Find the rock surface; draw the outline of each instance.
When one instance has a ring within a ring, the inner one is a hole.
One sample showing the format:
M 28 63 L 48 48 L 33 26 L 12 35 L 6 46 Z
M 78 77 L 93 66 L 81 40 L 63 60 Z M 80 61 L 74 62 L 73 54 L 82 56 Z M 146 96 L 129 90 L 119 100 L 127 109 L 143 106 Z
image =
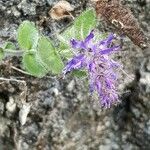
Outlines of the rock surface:
M 21 65 L 17 57 L 11 58 L 7 58 L 0 66 L 0 75 L 6 78 L 15 77 L 22 78 L 27 84 L 27 97 L 26 102 L 31 105 L 29 114 L 26 119 L 26 123 L 22 126 L 19 121 L 19 111 L 21 110 L 23 102 L 20 94 L 25 90 L 22 84 L 18 82 L 0 82 L 0 150 L 11 150 L 15 149 L 20 150 L 122 150 L 149 150 L 150 146 L 150 91 L 150 58 L 143 57 L 141 50 L 134 46 L 129 39 L 126 38 L 124 43 L 123 50 L 118 53 L 117 59 L 124 64 L 124 69 L 129 74 L 127 76 L 123 74 L 120 80 L 120 84 L 119 88 L 121 92 L 121 97 L 122 103 L 116 107 L 107 110 L 103 110 L 99 107 L 98 102 L 91 99 L 88 93 L 88 88 L 85 82 L 69 76 L 65 79 L 47 78 L 37 79 L 29 76 L 25 76 L 22 74 L 13 70 L 10 70 L 9 66 L 12 62 L 17 66 Z M 27 19 L 35 22 L 41 31 L 46 35 L 52 38 L 54 33 L 62 28 L 65 28 L 66 23 L 65 21 L 55 22 L 47 15 L 49 10 L 57 0 L 0 0 L 0 45 L 4 43 L 7 40 L 14 42 L 16 45 L 16 31 L 18 26 L 22 21 Z M 137 17 L 147 36 L 150 37 L 150 31 L 148 14 L 150 11 L 150 1 L 143 2 L 138 0 L 133 1 L 125 0 L 124 3 L 130 7 L 135 15 Z M 81 11 L 88 7 L 89 5 L 86 0 L 68 0 L 73 6 Z M 8 105 L 10 101 L 10 97 L 13 97 L 14 107 L 14 111 L 12 113 L 8 112 Z M 48 17 L 44 23 L 40 24 L 40 22 L 44 17 Z M 129 78 L 134 76 L 134 80 Z

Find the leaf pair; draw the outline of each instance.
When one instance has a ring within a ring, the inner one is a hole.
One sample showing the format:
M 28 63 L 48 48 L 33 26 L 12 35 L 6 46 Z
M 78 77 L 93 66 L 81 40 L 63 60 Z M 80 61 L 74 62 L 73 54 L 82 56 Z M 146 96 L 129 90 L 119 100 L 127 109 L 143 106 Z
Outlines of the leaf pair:
M 45 37 L 40 35 L 32 22 L 26 21 L 24 21 L 20 26 L 18 30 L 18 41 L 20 48 L 24 50 L 23 59 L 23 67 L 32 75 L 39 77 L 41 77 L 45 75 L 50 71 L 55 74 L 56 74 L 60 73 L 63 67 L 63 64 L 60 57 L 57 53 L 56 50 L 52 44 L 52 42 Z

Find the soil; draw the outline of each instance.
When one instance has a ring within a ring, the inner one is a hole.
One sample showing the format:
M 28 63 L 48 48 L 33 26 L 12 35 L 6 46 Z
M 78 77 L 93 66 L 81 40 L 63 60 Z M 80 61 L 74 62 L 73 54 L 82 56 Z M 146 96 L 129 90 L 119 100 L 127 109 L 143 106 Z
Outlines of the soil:
M 118 106 L 115 106 L 110 109 L 101 109 L 97 101 L 90 97 L 87 84 L 85 80 L 76 78 L 70 75 L 69 75 L 64 79 L 49 75 L 39 79 L 25 74 L 13 68 L 21 68 L 21 57 L 11 56 L 7 57 L 0 63 L 0 150 L 126 150 L 149 150 L 150 148 L 150 90 L 150 58 L 142 53 L 142 50 L 136 46 L 127 38 L 125 38 L 123 48 L 116 57 L 124 66 L 124 69 L 128 75 L 121 73 L 120 83 L 119 87 L 121 102 Z M 41 32 L 45 35 L 54 40 L 55 40 L 54 33 L 59 31 L 67 26 L 71 21 L 66 19 L 59 21 L 54 21 L 49 17 L 48 12 L 57 0 L 0 0 L 0 45 L 9 40 L 18 46 L 16 40 L 16 32 L 19 25 L 23 20 L 29 20 L 35 22 Z M 128 6 L 138 20 L 147 37 L 150 38 L 150 0 L 136 0 L 132 1 L 128 0 L 124 0 L 124 5 Z M 75 8 L 75 16 L 76 16 L 88 7 L 92 7 L 88 0 L 68 0 Z M 109 26 L 104 26 L 105 30 L 110 30 Z

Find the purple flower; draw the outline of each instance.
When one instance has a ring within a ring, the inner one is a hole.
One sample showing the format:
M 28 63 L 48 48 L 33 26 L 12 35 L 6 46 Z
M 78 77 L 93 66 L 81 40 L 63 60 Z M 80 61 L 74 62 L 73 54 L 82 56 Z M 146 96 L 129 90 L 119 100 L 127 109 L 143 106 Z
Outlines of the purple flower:
M 64 74 L 71 71 L 75 69 L 83 69 L 88 71 L 90 92 L 92 93 L 96 91 L 99 97 L 100 102 L 102 107 L 109 108 L 110 108 L 112 104 L 116 104 L 119 100 L 118 99 L 118 95 L 116 85 L 117 87 L 117 76 L 115 72 L 116 71 L 115 69 L 120 66 L 118 63 L 111 59 L 109 55 L 119 50 L 120 46 L 118 45 L 112 46 L 112 42 L 115 38 L 114 34 L 110 34 L 106 39 L 96 42 L 94 42 L 94 31 L 91 31 L 89 35 L 82 41 L 80 41 L 73 39 L 71 41 L 71 45 L 73 49 L 77 49 L 79 50 L 77 54 L 69 61 L 63 71 Z

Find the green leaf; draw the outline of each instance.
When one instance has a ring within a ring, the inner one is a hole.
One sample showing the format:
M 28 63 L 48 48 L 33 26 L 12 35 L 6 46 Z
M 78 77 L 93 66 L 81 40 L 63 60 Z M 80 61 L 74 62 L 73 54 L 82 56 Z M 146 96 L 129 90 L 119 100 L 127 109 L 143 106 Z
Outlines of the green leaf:
M 4 52 L 3 48 L 0 48 L 0 60 L 1 62 L 4 57 Z
M 71 74 L 74 76 L 79 77 L 77 78 L 82 78 L 87 76 L 87 72 L 83 70 L 73 70 Z
M 38 47 L 38 54 L 42 61 L 46 66 L 46 68 L 50 71 L 55 74 L 59 74 L 62 70 L 64 66 L 63 67 L 63 63 L 60 57 L 56 51 L 53 45 L 52 46 L 52 42 L 45 37 L 41 37 L 39 40 Z
M 14 50 L 16 49 L 16 46 L 11 42 L 6 42 L 3 48 L 5 49 Z
M 41 77 L 45 76 L 48 71 L 47 71 L 38 57 L 36 53 L 30 52 L 32 53 L 26 53 L 24 54 L 22 62 L 23 62 L 23 65 L 27 72 L 28 72 L 32 75 L 37 77 Z
M 76 38 L 79 39 L 84 39 L 96 25 L 96 18 L 95 11 L 92 9 L 88 10 L 87 10 L 80 15 L 80 16 L 75 19 L 74 25 L 76 32 L 75 31 L 76 35 Z
M 84 39 L 89 33 L 91 30 L 95 28 L 96 24 L 96 18 L 95 11 L 91 9 L 89 10 L 87 10 L 83 12 L 80 16 L 75 19 L 74 24 L 66 29 L 62 34 L 58 35 L 58 38 L 60 42 L 59 50 L 61 54 L 65 54 L 63 56 L 67 58 L 70 58 L 72 56 L 72 52 L 70 51 L 71 47 L 70 44 L 70 40 L 73 38 L 80 40 Z M 65 53 L 62 52 L 65 51 Z
M 65 43 L 61 41 L 61 42 L 58 49 L 59 51 L 59 52 L 63 58 L 71 58 L 73 56 L 73 52 L 72 51 L 69 43 Z
M 28 50 L 36 48 L 37 46 L 39 35 L 37 29 L 35 27 L 34 23 L 28 21 L 24 21 L 19 27 L 18 32 L 18 41 L 20 48 L 24 50 Z
M 74 26 L 72 26 L 68 28 L 60 35 L 58 35 L 58 38 L 60 42 L 59 48 L 58 48 L 60 52 L 61 55 L 66 58 L 70 58 L 73 54 L 71 50 L 69 49 L 71 49 L 70 44 L 70 42 L 71 38 L 75 37 L 75 32 L 74 34 L 75 29 L 74 31 Z

